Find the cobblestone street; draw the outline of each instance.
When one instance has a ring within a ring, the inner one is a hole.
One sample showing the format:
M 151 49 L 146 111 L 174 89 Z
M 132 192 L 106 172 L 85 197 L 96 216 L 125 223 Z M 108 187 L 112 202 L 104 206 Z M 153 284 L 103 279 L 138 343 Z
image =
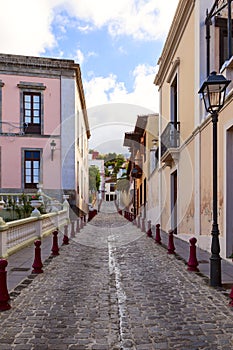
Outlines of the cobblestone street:
M 233 349 L 233 309 L 228 306 L 229 300 L 223 293 L 208 286 L 203 278 L 194 273 L 188 272 L 184 262 L 171 255 L 161 246 L 156 245 L 151 238 L 116 213 L 111 205 L 107 206 L 104 202 L 100 213 L 73 238 L 68 245 L 60 248 L 60 255 L 50 260 L 51 262 L 44 267 L 44 273 L 39 275 L 16 297 L 11 300 L 11 309 L 1 313 L 0 349 L 5 350 L 11 349 L 20 350 L 34 349 L 39 350 L 51 349 L 104 350 L 138 350 L 167 349 L 192 350 L 196 349 L 227 350 Z

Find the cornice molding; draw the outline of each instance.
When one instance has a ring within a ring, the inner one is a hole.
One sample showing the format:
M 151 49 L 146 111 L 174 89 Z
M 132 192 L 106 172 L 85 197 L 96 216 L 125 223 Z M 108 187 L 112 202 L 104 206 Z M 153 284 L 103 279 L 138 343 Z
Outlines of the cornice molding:
M 60 59 L 40 57 L 5 54 L 0 53 L 0 73 L 7 75 L 16 75 L 37 76 L 49 78 L 59 78 L 63 76 L 74 78 L 75 74 L 73 66 L 75 62 L 72 60 Z
M 65 69 L 70 69 L 74 63 L 74 61 L 72 60 L 62 59 L 48 58 L 44 57 L 28 56 L 18 55 L 6 54 L 0 53 L 0 65 L 5 65 L 8 67 L 14 65 L 18 65 L 22 68 L 24 66 L 28 67 L 26 68 L 33 67 L 38 68 L 38 67 L 42 68 Z
M 73 67 L 76 71 L 76 80 L 78 88 L 81 103 L 82 111 L 86 128 L 86 130 L 87 138 L 89 139 L 91 135 L 90 130 L 88 118 L 86 107 L 85 97 L 84 92 L 82 81 L 80 66 L 79 64 L 74 64 Z
M 21 83 L 17 84 L 17 87 L 21 89 L 25 89 L 38 90 L 45 90 L 46 88 L 46 86 L 42 83 L 26 82 L 19 82 Z
M 161 86 L 164 80 L 169 69 L 174 56 L 184 31 L 186 27 L 195 5 L 195 0 L 180 0 L 175 14 L 164 46 L 163 50 L 158 62 L 159 66 L 159 70 L 154 81 L 154 85 Z
M 174 74 L 180 64 L 180 58 L 178 57 L 174 60 L 176 61 L 171 62 L 172 66 L 167 78 L 167 83 L 170 83 L 174 76 Z

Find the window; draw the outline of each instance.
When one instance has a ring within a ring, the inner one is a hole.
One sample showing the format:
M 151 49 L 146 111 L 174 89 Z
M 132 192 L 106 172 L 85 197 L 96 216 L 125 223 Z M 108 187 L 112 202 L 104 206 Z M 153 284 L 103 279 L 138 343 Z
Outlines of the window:
M 20 90 L 20 123 L 24 129 L 24 133 L 29 134 L 43 134 L 44 126 L 44 91 L 46 87 L 43 83 L 33 82 L 21 82 L 17 86 Z
M 178 102 L 177 85 L 177 75 L 176 75 L 171 85 L 171 121 L 173 124 L 176 129 L 178 118 Z
M 25 150 L 27 151 L 24 151 L 24 187 L 27 188 L 36 188 L 36 186 L 40 181 L 40 151 L 29 150 Z
M 218 27 L 219 27 L 219 71 L 225 61 L 229 59 L 228 54 L 228 37 L 227 24 L 227 20 L 226 18 L 216 17 L 215 20 L 215 26 Z M 233 46 L 233 37 L 232 39 L 232 48 Z M 232 31 L 231 36 L 233 36 L 233 32 Z
M 144 198 L 144 205 L 146 205 L 147 197 L 147 182 L 145 177 L 144 182 L 144 189 L 143 193 L 144 197 L 143 200 Z
M 177 74 L 176 74 L 171 84 L 171 92 L 170 90 L 171 96 L 171 107 L 170 118 L 170 122 L 166 130 L 168 139 L 166 140 L 164 144 L 167 145 L 167 148 L 174 148 L 179 147 L 180 142 L 179 140 L 180 124 L 178 120 L 178 81 Z
M 26 92 L 28 93 L 23 93 L 23 109 L 24 119 L 25 133 L 40 134 L 41 132 L 41 97 L 40 93 L 30 93 Z

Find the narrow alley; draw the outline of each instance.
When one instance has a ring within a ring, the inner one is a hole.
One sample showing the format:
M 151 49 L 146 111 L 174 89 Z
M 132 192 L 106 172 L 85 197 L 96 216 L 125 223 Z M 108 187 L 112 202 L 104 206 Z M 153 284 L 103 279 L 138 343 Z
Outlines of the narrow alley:
M 0 350 L 12 349 L 19 350 L 33 349 L 38 350 L 52 349 L 103 350 L 131 350 L 173 349 L 186 350 L 202 349 L 215 350 L 220 349 L 229 350 L 233 348 L 233 309 L 228 306 L 229 300 L 225 294 L 208 286 L 202 277 L 188 271 L 183 261 L 178 259 L 173 255 L 169 255 L 164 247 L 155 244 L 152 239 L 117 213 L 113 203 L 103 202 L 99 214 L 89 223 L 66 245 L 60 249 L 60 255 L 52 259 L 50 263 L 44 267 L 44 272 L 33 279 L 32 283 L 11 301 L 11 309 L 1 313 Z

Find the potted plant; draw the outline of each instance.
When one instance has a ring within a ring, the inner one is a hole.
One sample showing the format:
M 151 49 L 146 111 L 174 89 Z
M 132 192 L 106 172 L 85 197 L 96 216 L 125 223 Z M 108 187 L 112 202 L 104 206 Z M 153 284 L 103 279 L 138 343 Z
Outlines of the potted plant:
M 43 203 L 41 199 L 41 196 L 38 194 L 34 194 L 36 195 L 32 195 L 30 199 L 30 204 L 34 209 L 31 214 L 31 216 L 40 216 L 41 214 L 39 210 L 38 209 L 42 204 Z

